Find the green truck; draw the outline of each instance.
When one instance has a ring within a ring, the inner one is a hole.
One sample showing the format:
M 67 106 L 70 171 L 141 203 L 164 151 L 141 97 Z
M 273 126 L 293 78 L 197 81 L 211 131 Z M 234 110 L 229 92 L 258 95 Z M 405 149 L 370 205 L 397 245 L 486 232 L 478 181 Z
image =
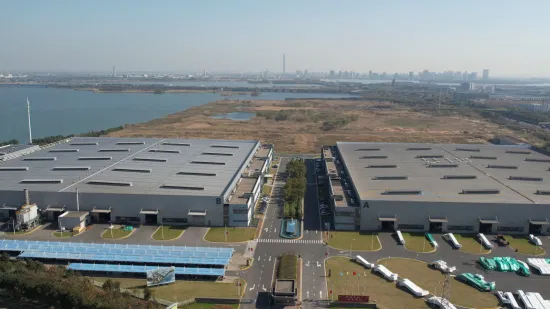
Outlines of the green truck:
M 469 285 L 481 291 L 489 292 L 495 290 L 495 282 L 487 282 L 482 275 L 478 274 L 464 273 L 457 276 L 456 279 L 457 280 L 464 283 Z
M 487 270 L 494 270 L 502 272 L 515 272 L 520 275 L 525 276 L 530 276 L 530 272 L 529 268 L 526 264 L 511 257 L 497 257 L 491 258 L 479 257 L 479 264 Z

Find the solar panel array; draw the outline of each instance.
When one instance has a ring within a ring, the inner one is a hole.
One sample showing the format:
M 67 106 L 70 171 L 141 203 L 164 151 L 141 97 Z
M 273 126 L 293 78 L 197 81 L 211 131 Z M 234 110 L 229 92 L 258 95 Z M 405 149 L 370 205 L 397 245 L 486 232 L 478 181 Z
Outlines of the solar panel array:
M 230 261 L 224 258 L 219 259 L 217 258 L 212 259 L 165 256 L 141 255 L 134 256 L 124 255 L 91 254 L 56 252 L 30 251 L 25 251 L 17 257 L 26 258 L 49 259 L 66 260 L 89 261 L 106 262 L 129 263 L 160 264 L 181 265 L 187 264 L 202 265 L 209 265 L 224 266 Z
M 68 269 L 78 271 L 90 271 L 107 272 L 130 273 L 145 273 L 150 270 L 154 270 L 160 268 L 157 266 L 129 265 L 103 264 L 72 263 L 68 265 Z M 175 267 L 175 275 L 190 275 L 213 276 L 223 276 L 226 270 L 222 268 L 208 268 L 186 267 Z
M 25 258 L 51 259 L 75 261 L 90 261 L 120 263 L 128 263 L 182 265 L 211 265 L 223 270 L 223 266 L 228 264 L 233 253 L 233 248 L 203 247 L 169 246 L 114 244 L 79 243 L 67 242 L 31 241 L 21 240 L 12 240 L 2 239 L 0 242 L 0 251 L 22 252 L 18 257 Z M 129 265 L 119 265 L 122 266 L 131 266 Z

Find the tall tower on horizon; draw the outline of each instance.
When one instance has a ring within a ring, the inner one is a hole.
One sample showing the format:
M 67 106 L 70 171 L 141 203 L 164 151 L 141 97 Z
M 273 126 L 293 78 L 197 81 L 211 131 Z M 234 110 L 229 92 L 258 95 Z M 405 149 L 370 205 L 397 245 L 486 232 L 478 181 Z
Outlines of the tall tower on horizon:
M 116 72 L 115 65 L 113 65 L 112 72 L 112 76 L 113 78 L 116 77 Z
M 28 96 L 26 101 L 27 103 L 28 121 L 28 129 L 29 139 L 28 143 L 30 144 L 34 143 L 32 141 L 31 121 L 30 114 L 30 103 L 28 98 Z
M 286 75 L 286 54 L 283 54 L 283 75 Z

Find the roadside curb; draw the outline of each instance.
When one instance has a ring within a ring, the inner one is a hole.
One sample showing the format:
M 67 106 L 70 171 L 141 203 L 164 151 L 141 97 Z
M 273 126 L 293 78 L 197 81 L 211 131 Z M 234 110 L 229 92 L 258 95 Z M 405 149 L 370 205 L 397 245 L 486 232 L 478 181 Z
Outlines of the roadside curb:
M 103 232 L 102 232 L 100 237 L 105 240 L 114 240 L 125 239 L 133 235 L 134 233 L 137 229 L 138 228 L 134 228 L 131 232 L 131 233 L 123 237 L 113 238 L 104 238 L 103 235 L 104 234 L 109 230 L 108 228 Z
M 14 234 L 10 234 L 10 232 L 4 232 L 4 235 L 9 236 L 15 237 L 20 236 L 28 235 L 34 232 L 43 227 L 43 225 L 39 225 L 32 230 L 24 233 Z
M 182 237 L 185 232 L 185 228 L 178 237 L 171 239 L 165 240 L 167 239 L 155 239 L 154 240 L 153 235 L 155 235 L 157 231 L 159 231 L 161 227 L 163 227 L 164 226 L 160 226 L 150 235 L 151 240 L 156 241 L 162 242 L 173 241 L 177 240 Z

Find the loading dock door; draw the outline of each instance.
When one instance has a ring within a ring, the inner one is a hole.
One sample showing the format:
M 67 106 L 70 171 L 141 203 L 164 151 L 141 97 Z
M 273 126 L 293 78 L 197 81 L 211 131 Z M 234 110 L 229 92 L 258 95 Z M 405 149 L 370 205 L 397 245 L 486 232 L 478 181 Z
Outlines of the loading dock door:
M 429 231 L 432 233 L 442 233 L 443 229 L 443 223 L 447 223 L 448 221 L 446 217 L 429 217 L 430 227 L 429 226 Z
M 396 216 L 383 216 L 379 215 L 378 218 L 378 219 L 381 223 L 381 230 L 384 231 L 392 231 L 392 232 L 396 230 L 396 226 L 395 224 L 397 220 Z
M 140 212 L 140 220 L 142 224 L 156 225 L 158 221 L 158 210 L 146 210 L 142 209 Z
M 188 216 L 190 216 L 191 220 L 191 225 L 200 226 L 205 226 L 206 224 L 206 210 L 202 211 L 197 211 L 191 210 L 188 212 Z
M 111 222 L 111 208 L 106 209 L 102 209 L 94 208 L 91 212 L 91 218 L 93 222 L 98 223 L 109 223 L 110 220 Z
M 492 228 L 493 224 L 497 224 L 499 223 L 498 218 L 494 217 L 496 218 L 484 219 L 479 218 L 479 233 L 488 234 L 492 233 Z
M 529 234 L 540 235 L 542 234 L 544 224 L 545 225 L 549 225 L 550 223 L 547 218 L 543 220 L 529 220 Z

